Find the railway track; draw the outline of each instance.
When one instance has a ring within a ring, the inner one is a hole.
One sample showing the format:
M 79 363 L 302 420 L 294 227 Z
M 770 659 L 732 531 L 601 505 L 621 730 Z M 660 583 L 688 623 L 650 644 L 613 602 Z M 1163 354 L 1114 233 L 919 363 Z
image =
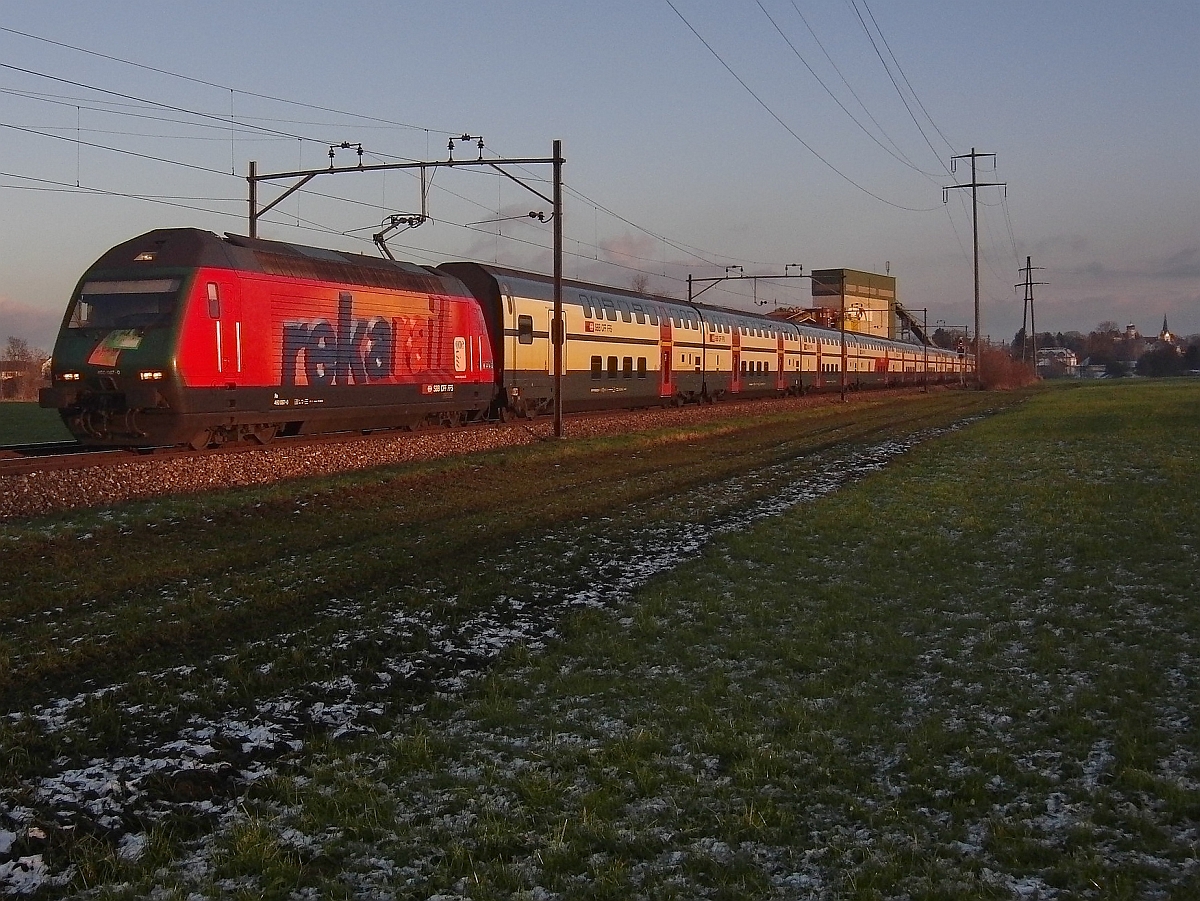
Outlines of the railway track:
M 67 442 L 0 447 L 0 521 L 162 496 L 270 484 L 284 480 L 336 474 L 536 443 L 553 438 L 551 419 L 544 417 L 535 420 L 418 430 L 339 433 L 275 440 L 266 446 L 251 444 L 195 451 L 184 448 L 164 448 L 148 454 L 124 449 L 88 449 Z M 756 412 L 836 403 L 837 395 L 817 395 L 808 397 L 633 411 L 601 411 L 570 415 L 567 435 L 580 438 L 661 428 Z M 917 393 L 919 388 L 866 393 L 853 400 Z
M 183 446 L 148 448 L 104 448 L 86 447 L 74 441 L 61 441 L 0 446 L 0 476 L 24 475 L 36 472 L 110 466 L 142 460 L 161 460 L 203 457 L 261 451 L 268 448 L 296 448 L 352 442 L 371 437 L 412 437 L 489 427 L 516 430 L 531 427 L 534 422 L 547 423 L 548 418 L 529 420 L 518 419 L 507 423 L 490 422 L 450 427 L 431 425 L 413 429 L 385 429 L 338 432 L 275 439 L 266 444 L 246 442 L 196 450 Z M 603 410 L 568 414 L 565 420 L 579 422 L 598 418 L 618 416 L 637 411 Z M 670 409 L 663 408 L 664 415 L 670 415 Z
M 0 475 L 17 475 L 46 470 L 57 470 L 77 468 L 112 462 L 117 457 L 128 459 L 132 452 L 122 449 L 104 449 L 86 448 L 73 440 L 0 446 Z
M 418 429 L 389 429 L 326 433 L 315 435 L 275 439 L 267 444 L 247 442 L 197 450 L 182 446 L 137 449 L 131 448 L 104 448 L 86 447 L 74 441 L 61 441 L 0 446 L 0 476 L 14 476 L 46 471 L 68 470 L 111 466 L 140 461 L 212 457 L 278 448 L 297 449 L 312 446 L 350 443 L 372 437 L 405 437 L 445 433 L 448 429 L 430 426 Z M 483 424 L 505 429 L 521 429 L 526 423 L 519 421 L 507 425 L 495 422 Z M 567 417 L 576 420 L 602 415 L 595 413 L 580 413 Z M 460 426 L 454 430 L 469 430 L 475 426 Z

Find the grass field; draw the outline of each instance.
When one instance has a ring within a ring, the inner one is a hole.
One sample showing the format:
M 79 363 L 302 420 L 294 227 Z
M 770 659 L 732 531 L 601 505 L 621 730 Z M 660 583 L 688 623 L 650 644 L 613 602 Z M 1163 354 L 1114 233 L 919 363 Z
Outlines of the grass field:
M 1136 382 L 1017 394 L 946 393 L 596 441 L 566 443 L 235 494 L 217 494 L 2 526 L 0 697 L 10 715 L 0 722 L 0 886 L 111 897 L 666 898 L 1193 898 L 1199 893 L 1200 739 L 1191 718 L 1200 694 L 1196 651 L 1200 389 L 1185 383 Z
M 6 401 L 0 403 L 0 445 L 21 444 L 68 440 L 72 437 L 63 424 L 57 411 L 41 409 L 36 402 Z

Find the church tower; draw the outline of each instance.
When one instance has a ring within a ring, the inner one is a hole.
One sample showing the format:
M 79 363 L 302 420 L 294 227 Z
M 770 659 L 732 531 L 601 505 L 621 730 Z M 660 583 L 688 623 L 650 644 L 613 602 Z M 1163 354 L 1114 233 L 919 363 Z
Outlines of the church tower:
M 1175 337 L 1169 330 L 1165 314 L 1162 329 L 1158 337 L 1159 342 L 1170 345 L 1175 344 Z

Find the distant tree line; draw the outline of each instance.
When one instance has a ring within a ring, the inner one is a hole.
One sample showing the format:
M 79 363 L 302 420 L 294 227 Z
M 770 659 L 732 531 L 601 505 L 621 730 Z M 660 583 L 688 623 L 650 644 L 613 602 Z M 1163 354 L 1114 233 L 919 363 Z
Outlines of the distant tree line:
M 1193 336 L 1174 346 L 1162 345 L 1146 349 L 1151 340 L 1140 336 L 1132 338 L 1113 321 L 1103 321 L 1087 335 L 1077 331 L 1037 333 L 1037 348 L 1064 348 L 1073 351 L 1080 362 L 1104 366 L 1107 374 L 1117 376 L 1128 375 L 1130 362 L 1138 375 L 1157 377 L 1179 375 L 1192 370 L 1200 370 L 1200 336 Z M 1019 358 L 1026 341 L 1025 330 L 1020 328 L 1014 336 L 1011 347 L 1012 354 Z

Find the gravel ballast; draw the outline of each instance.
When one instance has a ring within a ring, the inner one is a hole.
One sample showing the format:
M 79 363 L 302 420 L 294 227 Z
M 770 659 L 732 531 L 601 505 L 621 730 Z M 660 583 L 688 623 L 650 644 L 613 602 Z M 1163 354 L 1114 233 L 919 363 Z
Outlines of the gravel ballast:
M 321 476 L 535 443 L 553 438 L 553 419 L 546 417 L 535 421 L 416 432 L 400 432 L 294 444 L 282 443 L 260 448 L 161 458 L 131 458 L 121 463 L 64 470 L 47 470 L 12 476 L 0 476 L 0 519 L 33 517 L 65 510 L 103 506 L 167 495 L 270 484 L 284 480 Z M 726 417 L 798 409 L 839 401 L 836 393 L 806 397 L 590 415 L 568 418 L 564 430 L 567 438 L 587 438 L 703 422 Z M 885 395 L 910 394 L 920 389 L 899 389 L 850 395 L 852 401 L 869 401 Z

